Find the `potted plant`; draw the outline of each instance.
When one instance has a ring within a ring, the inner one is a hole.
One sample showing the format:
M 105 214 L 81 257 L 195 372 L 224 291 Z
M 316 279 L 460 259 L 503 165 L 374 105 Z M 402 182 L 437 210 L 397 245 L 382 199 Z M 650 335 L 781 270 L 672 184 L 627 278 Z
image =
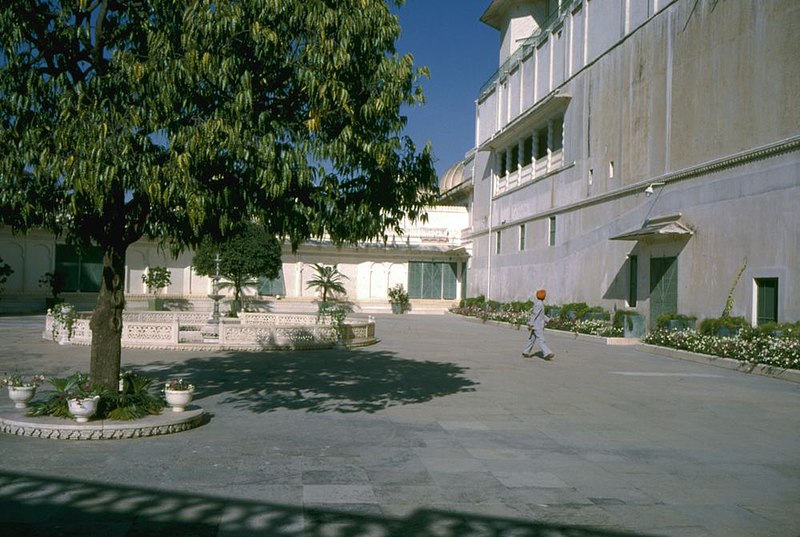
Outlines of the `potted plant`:
M 58 342 L 61 345 L 67 344 L 74 334 L 74 328 L 78 318 L 78 314 L 74 305 L 66 302 L 62 302 L 50 310 L 48 310 L 48 314 L 52 316 L 53 320 L 51 332 L 53 340 Z
M 164 391 L 166 403 L 171 406 L 174 412 L 183 412 L 188 404 L 192 401 L 195 386 L 182 379 L 174 379 L 165 383 Z
M 15 408 L 26 408 L 29 401 L 35 396 L 36 388 L 44 382 L 45 378 L 42 374 L 32 376 L 30 380 L 26 380 L 19 374 L 8 375 L 6 374 L 0 383 L 8 387 L 9 398 L 15 403 Z
M 46 303 L 46 309 L 51 309 L 56 305 L 64 301 L 59 295 L 63 292 L 66 281 L 64 274 L 58 271 L 46 272 L 39 280 L 40 287 L 48 287 L 52 296 L 45 299 Z
M 148 290 L 153 296 L 148 301 L 148 307 L 153 310 L 158 311 L 163 310 L 163 299 L 156 298 L 161 289 L 168 287 L 171 282 L 171 273 L 166 267 L 160 266 L 149 267 L 149 268 L 142 276 L 143 283 L 147 286 Z
M 402 284 L 398 284 L 393 287 L 388 289 L 387 293 L 392 309 L 392 314 L 401 314 L 409 309 L 409 297 Z
M 720 337 L 735 337 L 743 328 L 747 328 L 749 325 L 744 317 L 737 317 L 723 316 L 719 318 L 707 318 L 702 320 L 700 324 L 700 333 L 704 335 L 708 335 Z
M 89 377 L 81 373 L 77 373 L 69 378 L 65 391 L 69 414 L 73 416 L 78 423 L 86 423 L 97 411 L 98 403 L 100 399 L 100 393 L 91 382 Z

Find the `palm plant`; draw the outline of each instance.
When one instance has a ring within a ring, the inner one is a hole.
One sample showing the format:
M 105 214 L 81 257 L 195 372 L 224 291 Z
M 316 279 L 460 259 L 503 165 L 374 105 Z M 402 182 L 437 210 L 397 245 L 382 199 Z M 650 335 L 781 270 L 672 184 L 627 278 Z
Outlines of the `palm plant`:
M 307 282 L 307 288 L 313 288 L 322 293 L 322 302 L 327 303 L 329 294 L 346 294 L 346 290 L 341 279 L 349 279 L 339 271 L 336 265 L 330 266 L 326 266 L 314 263 L 313 267 L 316 272 L 316 276 Z

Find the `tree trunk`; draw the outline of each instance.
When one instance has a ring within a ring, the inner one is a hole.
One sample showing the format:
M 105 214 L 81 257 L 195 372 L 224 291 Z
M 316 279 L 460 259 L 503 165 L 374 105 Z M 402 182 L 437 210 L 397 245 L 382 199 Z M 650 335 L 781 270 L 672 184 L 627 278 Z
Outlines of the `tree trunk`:
M 113 392 L 117 391 L 121 360 L 122 317 L 124 306 L 124 276 L 126 247 L 121 245 L 109 245 L 104 250 L 102 279 L 97 304 L 92 316 L 90 325 L 92 330 L 90 377 L 95 385 L 101 386 Z

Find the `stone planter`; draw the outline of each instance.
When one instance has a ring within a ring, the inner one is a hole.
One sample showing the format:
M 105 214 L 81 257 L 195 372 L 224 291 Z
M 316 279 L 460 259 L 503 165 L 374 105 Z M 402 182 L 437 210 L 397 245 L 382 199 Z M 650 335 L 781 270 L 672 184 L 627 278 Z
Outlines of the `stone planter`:
M 740 330 L 740 327 L 721 326 L 717 329 L 716 336 L 721 337 L 733 337 L 737 336 Z
M 164 311 L 164 300 L 160 298 L 151 298 L 147 300 L 148 304 L 148 309 L 152 311 Z
M 587 321 L 598 320 L 606 320 L 607 316 L 606 313 L 602 312 L 588 312 L 584 314 L 583 320 Z
M 636 314 L 629 315 L 625 315 L 623 319 L 623 334 L 625 338 L 640 338 L 645 335 L 646 325 L 644 316 Z
M 183 412 L 193 398 L 193 390 L 177 390 L 165 389 L 164 391 L 167 404 L 172 407 L 173 412 Z
M 690 320 L 682 320 L 675 319 L 667 321 L 667 329 L 672 332 L 673 331 L 678 331 L 690 329 L 694 328 L 695 322 Z
M 99 394 L 89 398 L 80 398 L 68 399 L 68 406 L 70 414 L 75 418 L 76 422 L 81 423 L 85 423 L 96 413 L 97 407 L 100 398 Z
M 9 398 L 15 403 L 15 408 L 20 409 L 26 408 L 29 401 L 35 396 L 36 388 L 35 386 L 10 386 L 9 384 L 8 389 Z
M 403 312 L 403 304 L 399 302 L 391 302 L 391 307 L 393 315 L 394 314 L 402 314 Z

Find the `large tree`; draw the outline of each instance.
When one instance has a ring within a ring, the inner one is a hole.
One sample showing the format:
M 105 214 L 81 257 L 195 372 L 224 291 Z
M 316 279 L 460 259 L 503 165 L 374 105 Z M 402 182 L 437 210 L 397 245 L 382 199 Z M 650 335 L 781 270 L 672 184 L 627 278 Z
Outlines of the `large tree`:
M 389 7 L 402 5 L 404 0 L 247 0 L 224 2 L 213 0 L 3 0 L 0 13 L 0 218 L 19 232 L 41 225 L 77 245 L 95 244 L 104 250 L 102 283 L 92 319 L 91 376 L 104 386 L 115 387 L 120 364 L 125 254 L 128 246 L 143 237 L 156 239 L 175 252 L 195 245 L 206 236 L 221 240 L 243 222 L 258 222 L 272 236 L 289 239 L 294 246 L 310 237 L 328 234 L 334 241 L 349 242 L 381 236 L 388 227 L 398 229 L 404 216 L 419 217 L 436 182 L 429 147 L 419 152 L 403 133 L 405 122 L 401 107 L 423 102 L 418 79 L 425 71 L 414 66 L 411 55 L 397 55 L 394 44 L 401 29 Z

